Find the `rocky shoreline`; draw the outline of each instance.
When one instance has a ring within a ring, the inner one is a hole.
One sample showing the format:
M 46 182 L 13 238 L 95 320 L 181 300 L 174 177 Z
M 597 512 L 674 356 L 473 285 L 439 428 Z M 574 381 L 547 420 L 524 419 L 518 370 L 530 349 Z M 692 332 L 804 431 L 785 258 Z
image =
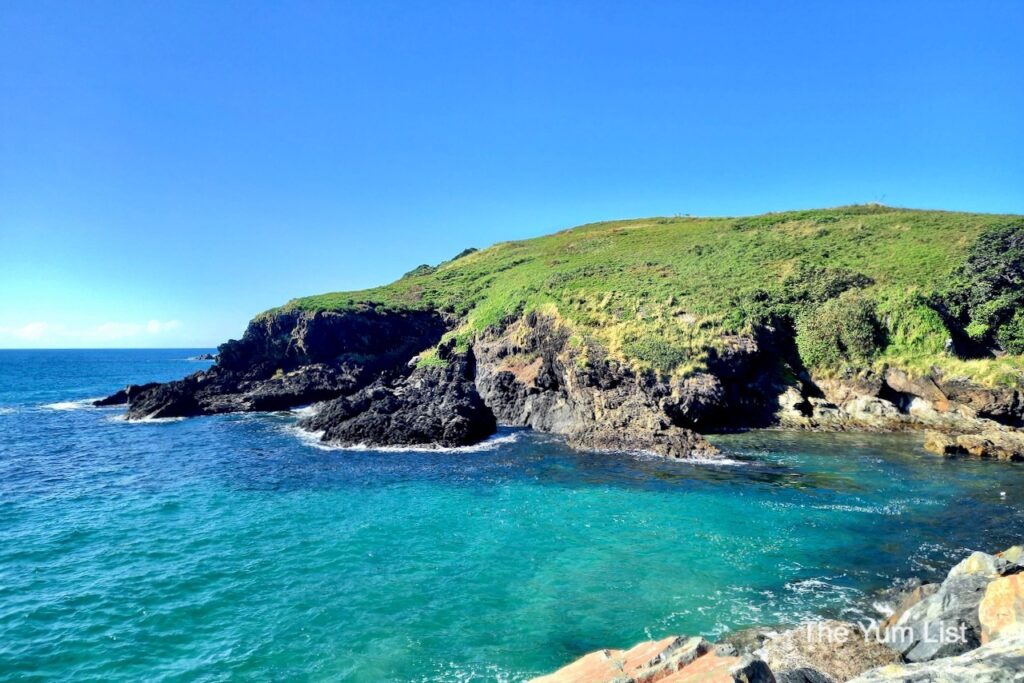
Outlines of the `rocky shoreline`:
M 882 620 L 863 624 L 827 620 L 807 623 L 782 631 L 754 628 L 732 633 L 713 643 L 701 637 L 670 636 L 661 640 L 641 642 L 626 650 L 602 650 L 585 655 L 553 673 L 533 679 L 532 683 L 689 683 L 714 681 L 724 683 L 1007 683 L 1024 681 L 1024 548 L 1018 545 L 994 555 L 976 551 L 955 566 L 940 584 L 912 582 L 894 588 L 895 610 Z
M 240 411 L 284 410 L 320 402 L 316 415 L 303 421 L 302 426 L 339 445 L 469 445 L 488 437 L 501 424 L 563 435 L 569 444 L 583 450 L 641 451 L 673 458 L 714 458 L 719 452 L 700 434 L 770 426 L 810 430 L 927 431 L 927 447 L 940 454 L 1024 459 L 1024 396 L 1016 389 L 983 387 L 933 372 L 917 378 L 895 367 L 838 377 L 788 376 L 780 370 L 780 360 L 794 356 L 790 338 L 768 328 L 753 336 L 724 336 L 709 353 L 705 368 L 680 378 L 633 370 L 596 345 L 582 345 L 556 316 L 531 313 L 511 318 L 468 340 L 440 342 L 460 324 L 456 318 L 434 311 L 395 311 L 367 305 L 347 312 L 280 312 L 261 316 L 250 324 L 241 340 L 221 344 L 213 366 L 177 381 L 130 386 L 96 403 L 126 406 L 128 420 L 186 417 Z

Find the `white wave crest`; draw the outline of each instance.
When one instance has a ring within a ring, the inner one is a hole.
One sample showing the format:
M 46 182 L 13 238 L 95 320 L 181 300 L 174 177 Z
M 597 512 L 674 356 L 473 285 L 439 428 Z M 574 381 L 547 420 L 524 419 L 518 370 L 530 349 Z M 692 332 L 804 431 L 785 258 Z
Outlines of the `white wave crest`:
M 47 409 L 59 411 L 66 411 L 90 409 L 96 409 L 93 403 L 103 397 L 93 397 L 89 398 L 45 404 L 42 407 Z
M 323 430 L 315 432 L 302 429 L 295 425 L 290 425 L 284 428 L 286 432 L 291 434 L 307 445 L 324 451 L 397 452 L 455 453 L 468 453 L 490 451 L 515 442 L 519 440 L 521 433 L 515 432 L 508 434 L 496 434 L 485 440 L 469 446 L 451 447 L 424 445 L 392 446 L 374 446 L 365 444 L 343 445 L 326 443 L 321 440 L 324 434 Z
M 0 407 L 0 415 L 7 415 L 16 413 L 18 409 L 11 407 Z

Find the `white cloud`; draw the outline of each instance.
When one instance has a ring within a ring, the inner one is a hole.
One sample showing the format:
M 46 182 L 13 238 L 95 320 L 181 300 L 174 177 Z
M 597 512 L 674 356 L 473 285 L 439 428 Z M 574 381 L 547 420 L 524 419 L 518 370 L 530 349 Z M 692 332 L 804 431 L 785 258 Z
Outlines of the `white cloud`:
M 4 332 L 11 333 L 14 337 L 25 340 L 37 340 L 42 338 L 47 332 L 51 328 L 46 322 L 36 321 L 16 328 L 2 328 Z
M 156 319 L 152 319 L 147 322 L 129 322 L 109 321 L 91 327 L 73 328 L 41 321 L 35 321 L 19 326 L 0 326 L 0 346 L 4 338 L 18 342 L 25 342 L 31 346 L 87 345 L 137 339 L 158 338 L 182 326 L 179 320 L 160 321 Z
M 157 320 L 150 320 L 147 324 L 146 329 L 149 334 L 158 334 L 179 328 L 181 324 L 178 320 L 171 320 L 162 322 Z

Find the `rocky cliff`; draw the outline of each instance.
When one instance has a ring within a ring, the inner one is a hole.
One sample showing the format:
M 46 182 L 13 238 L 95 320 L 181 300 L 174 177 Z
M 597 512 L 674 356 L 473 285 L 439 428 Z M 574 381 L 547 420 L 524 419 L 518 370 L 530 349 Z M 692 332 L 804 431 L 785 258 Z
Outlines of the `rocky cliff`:
M 786 355 L 785 338 L 765 330 L 760 335 L 722 337 L 704 370 L 679 377 L 636 369 L 612 357 L 595 343 L 582 348 L 569 327 L 555 316 L 533 312 L 509 319 L 468 340 L 460 351 L 454 341 L 439 343 L 456 321 L 440 312 L 367 309 L 349 312 L 282 312 L 255 319 L 241 339 L 221 345 L 216 365 L 175 382 L 130 386 L 99 402 L 104 405 L 127 403 L 128 419 L 153 419 L 243 411 L 282 410 L 325 401 L 301 426 L 323 434 L 324 440 L 349 445 L 466 445 L 490 436 L 498 423 L 564 435 L 569 443 L 582 449 L 649 452 L 669 457 L 713 457 L 718 452 L 699 433 L 773 425 L 815 430 L 926 430 L 955 435 L 985 435 L 981 442 L 1000 445 L 972 450 L 944 442 L 939 452 L 1021 457 L 1016 427 L 1024 421 L 1024 399 L 1017 389 L 983 387 L 936 373 L 917 377 L 895 368 L 827 378 L 785 376 L 780 359 Z M 430 363 L 418 356 L 424 350 L 436 351 Z
M 544 237 L 464 252 L 448 262 L 414 269 L 390 286 L 297 299 L 254 319 L 241 339 L 222 345 L 213 367 L 173 383 L 127 387 L 103 403 L 127 403 L 129 419 L 189 416 L 244 410 L 279 410 L 329 401 L 305 426 L 338 443 L 460 445 L 487 437 L 497 422 L 560 434 L 578 448 L 652 452 L 670 457 L 712 456 L 716 451 L 699 433 L 766 426 L 823 430 L 929 430 L 928 444 L 937 453 L 1019 458 L 1024 408 L 1024 217 L 913 211 L 878 206 L 858 206 L 730 219 L 657 219 L 594 224 Z

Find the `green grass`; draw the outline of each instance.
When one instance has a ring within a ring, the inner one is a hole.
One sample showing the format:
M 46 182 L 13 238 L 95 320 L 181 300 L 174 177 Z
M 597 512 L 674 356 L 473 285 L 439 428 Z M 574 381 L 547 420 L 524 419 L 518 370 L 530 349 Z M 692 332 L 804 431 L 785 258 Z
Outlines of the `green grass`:
M 457 333 L 461 342 L 508 317 L 541 308 L 560 317 L 582 341 L 600 345 L 611 354 L 639 367 L 681 373 L 700 368 L 708 348 L 720 344 L 722 334 L 749 332 L 758 322 L 756 300 L 783 298 L 809 266 L 850 271 L 871 279 L 865 291 L 892 328 L 884 355 L 894 362 L 907 361 L 915 366 L 941 355 L 946 334 L 940 319 L 921 302 L 941 288 L 979 235 L 988 229 L 1022 220 L 1015 216 L 908 210 L 866 205 L 738 218 L 654 218 L 590 224 L 533 239 L 500 243 L 441 264 L 436 269 L 420 268 L 392 284 L 367 290 L 324 294 L 291 300 L 281 309 L 344 310 L 370 306 L 391 310 L 439 308 L 460 317 L 464 323 Z M 977 375 L 988 376 L 988 367 Z

